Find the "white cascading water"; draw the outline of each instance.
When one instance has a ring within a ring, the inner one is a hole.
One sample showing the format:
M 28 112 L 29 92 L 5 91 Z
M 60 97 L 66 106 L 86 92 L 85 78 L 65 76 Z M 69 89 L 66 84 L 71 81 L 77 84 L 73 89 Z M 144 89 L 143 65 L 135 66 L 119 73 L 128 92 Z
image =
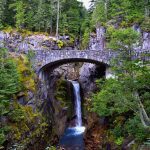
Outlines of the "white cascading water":
M 69 81 L 72 83 L 73 87 L 73 94 L 75 103 L 74 108 L 76 117 L 75 122 L 75 126 L 73 127 L 68 127 L 65 131 L 64 135 L 61 137 L 60 142 L 60 146 L 67 148 L 69 148 L 69 150 L 73 150 L 78 149 L 82 150 L 84 149 L 84 145 L 83 134 L 85 130 L 85 128 L 86 127 L 82 126 L 82 117 L 81 104 L 80 87 L 79 83 L 76 81 Z
M 80 86 L 78 82 L 76 81 L 71 81 L 73 85 L 74 92 L 75 102 L 75 109 L 76 119 L 77 117 L 76 122 L 76 127 L 81 127 L 82 125 L 82 120 L 81 107 L 81 103 L 80 90 Z
M 82 125 L 82 118 L 81 103 L 80 88 L 80 86 L 78 82 L 79 81 L 71 81 L 70 79 L 71 84 L 72 82 L 74 95 L 75 105 L 75 112 L 76 118 L 75 123 L 75 127 L 69 128 L 72 130 L 74 130 L 74 134 L 77 135 L 77 134 L 81 134 L 85 131 L 85 127 L 83 126 Z

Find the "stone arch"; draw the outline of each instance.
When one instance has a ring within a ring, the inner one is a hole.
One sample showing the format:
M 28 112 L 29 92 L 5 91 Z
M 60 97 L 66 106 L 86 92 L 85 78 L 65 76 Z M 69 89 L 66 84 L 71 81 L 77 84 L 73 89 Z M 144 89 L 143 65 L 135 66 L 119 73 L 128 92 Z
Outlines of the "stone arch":
M 62 59 L 51 62 L 46 64 L 39 69 L 39 72 L 44 71 L 51 71 L 60 66 L 65 64 L 78 62 L 82 62 L 91 63 L 102 67 L 106 67 L 104 68 L 108 67 L 108 63 L 107 65 L 106 63 L 91 59 L 79 58 L 72 58 L 68 59 Z
M 50 51 L 39 51 L 36 56 L 36 64 L 38 64 L 38 69 L 36 70 L 46 70 L 48 68 L 50 69 L 55 68 L 60 65 L 63 64 L 74 62 L 86 62 L 93 63 L 99 65 L 108 65 L 111 57 L 112 57 L 112 54 L 107 51 L 91 51 L 87 50 L 83 51 L 79 50 L 69 50 L 71 51 L 65 50 L 52 50 Z

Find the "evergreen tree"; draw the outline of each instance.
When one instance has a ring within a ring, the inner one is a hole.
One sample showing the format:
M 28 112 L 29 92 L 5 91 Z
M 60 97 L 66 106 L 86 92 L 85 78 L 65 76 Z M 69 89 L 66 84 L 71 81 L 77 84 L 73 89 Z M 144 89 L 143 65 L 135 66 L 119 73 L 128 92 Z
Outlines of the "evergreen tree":
M 112 62 L 112 69 L 114 72 L 115 78 L 111 78 L 105 81 L 103 85 L 101 82 L 101 91 L 94 95 L 94 109 L 99 115 L 112 117 L 114 122 L 118 116 L 126 116 L 130 113 L 130 116 L 126 118 L 125 122 L 123 124 L 119 124 L 119 127 L 114 125 L 113 131 L 116 137 L 117 138 L 123 136 L 127 133 L 128 135 L 132 134 L 137 140 L 143 140 L 147 137 L 149 133 L 150 119 L 148 115 L 150 112 L 148 108 L 150 107 L 148 103 L 150 96 L 149 92 L 150 81 L 147 76 L 150 76 L 150 70 L 148 64 L 138 59 L 134 59 L 134 46 L 138 43 L 139 37 L 138 33 L 130 28 L 127 29 L 114 29 L 108 30 L 110 39 L 109 46 L 110 49 L 117 51 L 117 56 Z M 121 126 L 125 126 L 123 127 L 126 128 L 126 131 L 122 130 Z M 134 125 L 137 128 L 133 128 Z
M 12 102 L 14 94 L 16 94 L 20 89 L 19 76 L 18 72 L 16 68 L 16 65 L 12 59 L 10 58 L 9 57 L 7 52 L 6 49 L 0 49 L 0 121 L 4 116 L 8 116 L 11 110 L 10 109 L 10 103 Z M 0 147 L 6 139 L 7 130 L 5 125 L 0 124 Z
M 22 0 L 18 0 L 14 2 L 15 3 L 10 4 L 9 8 L 12 9 L 10 8 L 14 9 L 15 13 L 14 19 L 15 17 L 16 23 L 15 24 L 18 29 L 21 29 L 25 27 L 26 13 L 25 15 L 26 5 L 25 1 Z
M 5 11 L 6 0 L 0 0 L 0 29 L 3 28 L 4 24 L 4 9 Z
M 144 0 L 131 1 L 129 0 L 96 0 L 94 4 L 94 8 L 93 12 L 92 17 L 93 24 L 96 24 L 98 22 L 102 24 L 107 22 L 108 21 L 109 21 L 120 24 L 123 26 L 128 26 L 129 24 L 136 23 L 140 23 L 143 21 L 144 17 L 148 16 L 149 18 L 149 2 Z

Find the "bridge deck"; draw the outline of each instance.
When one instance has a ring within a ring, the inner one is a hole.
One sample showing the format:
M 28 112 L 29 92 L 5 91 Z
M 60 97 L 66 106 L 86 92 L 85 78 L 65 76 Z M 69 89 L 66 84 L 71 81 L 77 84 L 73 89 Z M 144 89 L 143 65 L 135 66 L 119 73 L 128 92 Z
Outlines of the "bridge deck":
M 41 68 L 48 64 L 52 63 L 53 64 L 57 62 L 58 64 L 58 61 L 61 65 L 63 62 L 67 63 L 67 61 L 70 62 L 78 61 L 93 62 L 100 62 L 109 65 L 111 59 L 117 56 L 117 53 L 109 50 L 98 51 L 94 50 L 39 50 L 34 52 L 37 54 L 35 54 L 36 64 Z M 145 51 L 143 52 L 138 52 L 134 54 L 134 58 L 139 58 L 143 60 L 149 60 L 149 57 L 150 51 Z M 147 55 L 145 57 L 145 54 L 149 54 Z

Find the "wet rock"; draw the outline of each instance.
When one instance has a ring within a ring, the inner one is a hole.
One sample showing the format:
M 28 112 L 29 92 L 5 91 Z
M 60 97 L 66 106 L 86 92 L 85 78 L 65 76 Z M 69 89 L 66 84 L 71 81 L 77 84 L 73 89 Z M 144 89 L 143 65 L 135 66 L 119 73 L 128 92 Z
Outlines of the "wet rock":
M 71 63 L 73 64 L 66 64 L 59 67 L 53 70 L 53 75 L 56 75 L 65 79 L 70 80 L 74 80 L 78 78 L 79 76 L 79 70 L 81 65 L 80 65 L 76 63 Z
M 59 49 L 58 45 L 54 45 L 52 48 L 52 50 L 59 50 L 60 48 Z
M 88 128 L 84 136 L 85 146 L 85 150 L 101 150 L 104 148 L 102 147 L 106 137 L 106 128 L 103 126 L 99 124 L 98 119 L 99 121 L 98 117 L 95 118 L 91 113 L 90 117 L 91 117 L 90 121 L 89 119 L 87 120 L 91 122 L 89 127 L 89 125 L 88 124 Z M 92 123 L 91 121 L 92 119 Z
M 69 40 L 71 38 L 68 36 L 59 36 L 59 39 L 62 40 Z
M 64 48 L 66 49 L 64 50 L 74 50 L 74 47 L 68 46 Z
M 24 96 L 20 97 L 18 99 L 19 104 L 24 105 L 26 105 L 27 101 L 26 103 L 26 100 Z
M 56 84 L 58 80 L 59 80 L 63 81 L 63 85 L 66 86 L 67 92 L 68 97 L 71 97 L 72 94 L 70 94 L 71 90 L 69 82 L 65 81 L 65 77 L 67 66 L 63 66 L 54 70 L 53 72 L 47 72 L 47 73 L 46 77 L 45 74 L 41 74 L 40 77 L 41 83 L 39 84 L 39 88 L 38 88 L 40 92 L 39 95 L 40 102 L 39 106 L 41 107 L 41 110 L 48 120 L 52 122 L 55 129 L 54 134 L 58 136 L 59 137 L 63 134 L 65 129 L 68 125 L 68 118 L 71 117 L 67 114 L 71 114 L 71 113 L 70 109 L 73 107 L 67 105 L 66 107 L 67 101 L 64 106 L 63 104 L 62 106 L 62 101 L 59 101 L 56 96 L 58 87 L 56 86 L 63 86 L 61 85 Z M 71 104 L 71 99 L 70 102 Z M 64 105 L 64 100 L 63 103 Z
M 42 45 L 42 46 L 51 47 L 52 45 L 52 41 L 48 40 L 47 40 L 43 42 Z
M 80 77 L 79 76 L 79 81 L 81 84 L 81 86 L 84 92 L 83 92 L 85 95 L 90 92 L 94 91 L 96 88 L 96 86 L 94 82 L 95 76 L 96 66 L 94 64 L 84 63 L 84 64 L 81 68 L 79 73 Z
M 122 145 L 122 150 L 130 150 L 133 144 L 135 144 L 135 142 L 133 138 L 131 137 L 129 137 L 125 139 Z
M 34 93 L 30 91 L 28 91 L 27 94 L 28 100 L 29 100 L 33 99 L 34 95 Z
M 150 32 L 143 32 L 143 40 L 142 49 L 145 50 L 150 50 Z

